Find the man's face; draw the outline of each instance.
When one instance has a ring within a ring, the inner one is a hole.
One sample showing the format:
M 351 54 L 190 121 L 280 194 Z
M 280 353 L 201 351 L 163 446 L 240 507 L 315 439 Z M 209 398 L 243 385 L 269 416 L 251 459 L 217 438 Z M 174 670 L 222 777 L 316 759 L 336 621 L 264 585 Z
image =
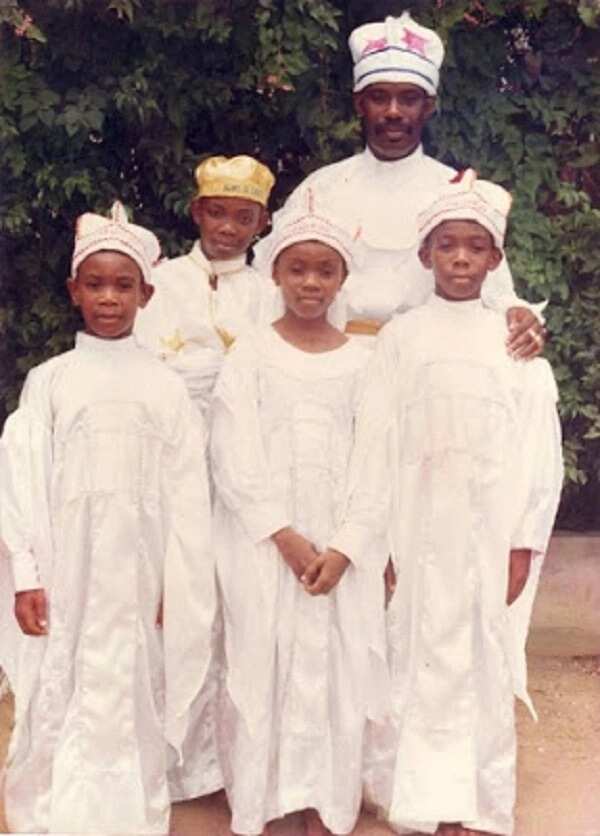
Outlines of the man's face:
M 354 96 L 355 110 L 362 120 L 367 144 L 374 155 L 381 160 L 391 161 L 403 158 L 412 153 L 420 143 L 423 127 L 435 110 L 435 97 L 430 96 L 421 88 L 413 84 L 401 82 L 378 82 L 368 86 Z

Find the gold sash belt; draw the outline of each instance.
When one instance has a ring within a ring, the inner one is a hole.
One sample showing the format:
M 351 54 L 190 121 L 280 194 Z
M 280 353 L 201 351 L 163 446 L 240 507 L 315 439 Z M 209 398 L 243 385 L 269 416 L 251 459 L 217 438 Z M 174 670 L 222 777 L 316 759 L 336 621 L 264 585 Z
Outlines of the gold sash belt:
M 348 321 L 345 328 L 345 333 L 352 335 L 365 335 L 374 336 L 378 334 L 378 333 L 385 323 L 381 320 L 371 319 L 354 319 Z

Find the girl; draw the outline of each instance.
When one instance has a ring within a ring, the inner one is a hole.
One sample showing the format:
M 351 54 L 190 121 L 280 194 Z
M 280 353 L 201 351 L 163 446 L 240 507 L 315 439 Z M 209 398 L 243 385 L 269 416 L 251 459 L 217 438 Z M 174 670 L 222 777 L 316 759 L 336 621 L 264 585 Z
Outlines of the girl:
M 218 577 L 223 595 L 227 670 L 220 725 L 225 784 L 232 811 L 232 829 L 235 834 L 268 834 L 267 822 L 301 810 L 307 835 L 350 833 L 357 819 L 361 798 L 361 753 L 365 720 L 382 712 L 379 695 L 386 694 L 382 649 L 383 589 L 380 565 L 370 563 L 353 545 L 362 533 L 340 523 L 357 401 L 369 351 L 347 338 L 332 323 L 332 307 L 350 266 L 354 244 L 343 230 L 311 212 L 284 215 L 270 237 L 269 263 L 283 302 L 284 314 L 271 325 L 240 338 L 227 357 L 213 398 L 211 455 L 216 494 L 214 517 Z

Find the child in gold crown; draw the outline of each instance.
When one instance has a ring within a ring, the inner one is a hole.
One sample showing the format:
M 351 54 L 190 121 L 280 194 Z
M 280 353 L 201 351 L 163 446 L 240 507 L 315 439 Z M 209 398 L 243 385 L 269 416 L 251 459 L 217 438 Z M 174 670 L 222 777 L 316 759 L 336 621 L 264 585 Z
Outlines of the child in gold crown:
M 197 191 L 191 205 L 192 218 L 200 235 L 189 254 L 161 263 L 153 272 L 154 298 L 136 324 L 136 334 L 142 343 L 183 376 L 192 399 L 204 413 L 207 409 L 215 379 L 227 349 L 243 330 L 262 316 L 262 305 L 270 290 L 269 284 L 247 263 L 247 252 L 254 238 L 262 232 L 268 220 L 267 204 L 274 178 L 267 166 L 248 156 L 241 155 L 229 158 L 218 156 L 207 158 L 198 165 L 195 172 Z

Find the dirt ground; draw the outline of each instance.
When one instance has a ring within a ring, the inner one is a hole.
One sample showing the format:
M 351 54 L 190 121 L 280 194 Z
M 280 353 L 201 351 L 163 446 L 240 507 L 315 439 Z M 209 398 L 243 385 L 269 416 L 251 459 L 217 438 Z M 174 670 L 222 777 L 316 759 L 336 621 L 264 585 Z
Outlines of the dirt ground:
M 539 723 L 535 724 L 525 710 L 518 709 L 519 749 L 517 820 L 516 836 L 600 836 L 600 656 L 554 656 L 532 655 L 530 659 L 530 688 L 539 716 Z M 206 799 L 175 805 L 172 824 L 172 836 L 225 836 L 229 833 L 227 805 L 222 793 Z M 0 763 L 4 760 L 12 716 L 11 699 L 4 699 L 0 704 Z M 365 814 L 354 832 L 355 836 L 388 836 L 392 831 Z M 296 836 L 300 831 L 293 817 L 279 828 L 281 836 Z M 6 830 L 0 807 L 0 833 Z

